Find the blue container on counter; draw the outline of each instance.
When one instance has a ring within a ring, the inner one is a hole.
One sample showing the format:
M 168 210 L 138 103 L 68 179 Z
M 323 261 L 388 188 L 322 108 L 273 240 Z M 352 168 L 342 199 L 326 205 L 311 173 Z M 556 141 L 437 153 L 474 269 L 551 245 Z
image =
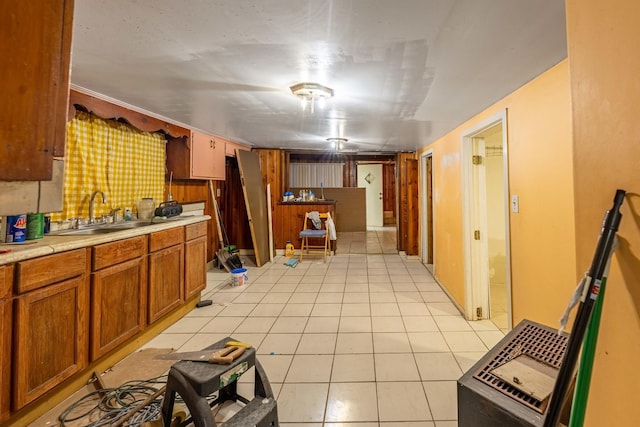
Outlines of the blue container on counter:
M 5 243 L 17 243 L 26 241 L 27 227 L 27 214 L 21 215 L 9 216 L 5 217 L 7 222 L 6 227 Z

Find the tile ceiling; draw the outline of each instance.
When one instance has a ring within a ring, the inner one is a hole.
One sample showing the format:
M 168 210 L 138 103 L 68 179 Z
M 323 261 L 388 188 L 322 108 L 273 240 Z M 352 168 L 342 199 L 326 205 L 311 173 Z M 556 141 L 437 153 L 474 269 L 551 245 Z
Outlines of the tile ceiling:
M 71 82 L 74 88 L 141 109 L 174 122 L 259 147 L 301 150 L 327 150 L 326 138 L 343 137 L 349 140 L 344 150 L 357 153 L 412 151 L 423 147 L 567 57 L 563 0 L 290 0 L 83 0 L 75 2 Z M 299 100 L 291 94 L 289 86 L 301 82 L 316 82 L 334 89 L 335 95 L 323 106 L 303 109 Z

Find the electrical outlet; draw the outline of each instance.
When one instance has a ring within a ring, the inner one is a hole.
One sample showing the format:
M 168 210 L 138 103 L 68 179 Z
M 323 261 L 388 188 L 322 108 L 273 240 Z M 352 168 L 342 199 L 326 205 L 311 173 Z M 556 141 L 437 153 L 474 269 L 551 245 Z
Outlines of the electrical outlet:
M 221 193 L 221 191 L 219 187 L 216 192 L 218 198 L 220 197 Z
M 511 198 L 511 211 L 514 213 L 518 213 L 519 211 L 519 196 L 517 195 L 512 195 Z

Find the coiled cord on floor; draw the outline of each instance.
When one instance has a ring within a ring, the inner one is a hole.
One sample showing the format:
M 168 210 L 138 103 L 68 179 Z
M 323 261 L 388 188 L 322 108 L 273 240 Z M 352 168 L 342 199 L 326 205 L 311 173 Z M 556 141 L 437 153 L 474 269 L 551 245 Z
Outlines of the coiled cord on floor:
M 59 419 L 61 427 L 66 426 L 70 423 L 84 419 L 90 422 L 85 426 L 96 427 L 111 425 L 115 423 L 159 390 L 166 384 L 167 375 L 163 375 L 149 380 L 135 380 L 127 382 L 118 387 L 97 390 L 87 394 L 72 404 L 60 414 Z M 132 416 L 124 425 L 132 426 L 157 419 L 160 415 L 160 408 L 162 395 Z

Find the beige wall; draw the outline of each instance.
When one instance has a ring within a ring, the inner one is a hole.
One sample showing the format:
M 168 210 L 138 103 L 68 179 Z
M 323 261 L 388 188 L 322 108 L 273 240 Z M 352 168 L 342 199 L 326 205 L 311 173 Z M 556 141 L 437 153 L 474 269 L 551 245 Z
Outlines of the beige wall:
M 514 324 L 525 318 L 555 327 L 577 282 L 576 273 L 573 192 L 572 149 L 568 62 L 564 61 L 427 147 L 433 151 L 434 205 L 435 229 L 434 267 L 437 280 L 445 287 L 460 306 L 464 305 L 461 179 L 461 158 L 462 135 L 469 129 L 507 108 L 507 131 L 509 163 L 509 186 L 511 194 L 518 194 L 520 201 L 520 213 L 510 213 L 512 289 Z
M 640 95 L 640 56 L 638 48 L 640 37 L 640 3 L 635 0 L 603 2 L 599 0 L 567 0 L 568 43 L 570 62 L 571 89 L 573 102 L 574 154 L 573 164 L 575 188 L 577 273 L 590 264 L 605 210 L 611 207 L 616 188 L 627 190 L 627 196 L 621 211 L 623 215 L 619 232 L 620 248 L 616 251 L 607 287 L 585 426 L 591 427 L 612 426 L 634 426 L 640 423 L 640 406 L 638 402 L 640 350 Z

